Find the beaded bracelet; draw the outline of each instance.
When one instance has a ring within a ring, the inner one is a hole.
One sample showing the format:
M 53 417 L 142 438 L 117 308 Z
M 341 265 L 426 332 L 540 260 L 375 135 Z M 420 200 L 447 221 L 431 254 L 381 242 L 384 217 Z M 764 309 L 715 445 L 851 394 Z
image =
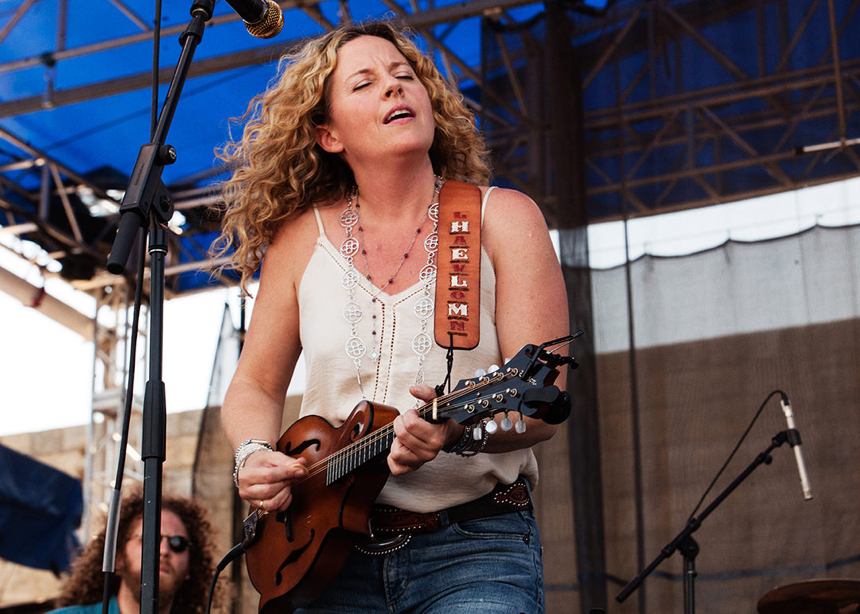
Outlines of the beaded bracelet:
M 465 427 L 461 437 L 454 445 L 447 449 L 442 450 L 446 452 L 459 454 L 472 446 L 474 442 L 472 438 L 472 425 Z
M 273 447 L 265 440 L 248 439 L 237 447 L 234 459 L 235 462 L 233 476 L 233 481 L 236 488 L 239 489 L 238 477 L 239 471 L 243 468 L 248 457 L 255 452 L 262 450 L 274 451 Z
M 470 432 L 471 443 L 464 449 L 455 451 L 456 454 L 465 457 L 472 457 L 482 452 L 486 445 L 489 437 L 489 433 L 486 426 L 488 420 L 484 419 L 481 423 L 482 431 L 482 436 L 480 440 L 480 445 L 475 449 L 477 442 L 472 436 L 474 426 Z

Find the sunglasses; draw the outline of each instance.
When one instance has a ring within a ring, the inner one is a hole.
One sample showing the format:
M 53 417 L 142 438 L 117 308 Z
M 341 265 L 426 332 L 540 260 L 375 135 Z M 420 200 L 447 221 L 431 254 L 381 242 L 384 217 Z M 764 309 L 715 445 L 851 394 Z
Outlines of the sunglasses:
M 166 535 L 161 535 L 162 540 L 166 538 L 169 549 L 176 554 L 184 553 L 190 546 L 190 542 L 185 536 L 175 535 L 170 536 Z M 133 536 L 136 538 L 142 538 L 142 534 L 138 533 Z

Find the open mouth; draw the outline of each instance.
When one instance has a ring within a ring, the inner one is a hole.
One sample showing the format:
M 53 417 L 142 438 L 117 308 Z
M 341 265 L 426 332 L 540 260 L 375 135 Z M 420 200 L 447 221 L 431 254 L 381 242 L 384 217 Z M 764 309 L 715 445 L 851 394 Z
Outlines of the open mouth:
M 384 120 L 384 124 L 388 124 L 394 121 L 404 119 L 411 118 L 415 116 L 414 112 L 410 108 L 406 107 L 399 107 L 394 109 L 386 116 Z

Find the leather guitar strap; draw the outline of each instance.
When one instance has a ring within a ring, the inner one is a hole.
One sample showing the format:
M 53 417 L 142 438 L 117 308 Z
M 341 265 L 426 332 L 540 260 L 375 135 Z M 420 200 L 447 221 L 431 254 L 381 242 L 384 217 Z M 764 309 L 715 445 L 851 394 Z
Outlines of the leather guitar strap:
M 438 229 L 437 273 L 435 303 L 435 341 L 443 348 L 468 350 L 476 348 L 480 340 L 481 218 L 481 193 L 478 187 L 464 182 L 448 180 L 444 185 L 440 193 Z

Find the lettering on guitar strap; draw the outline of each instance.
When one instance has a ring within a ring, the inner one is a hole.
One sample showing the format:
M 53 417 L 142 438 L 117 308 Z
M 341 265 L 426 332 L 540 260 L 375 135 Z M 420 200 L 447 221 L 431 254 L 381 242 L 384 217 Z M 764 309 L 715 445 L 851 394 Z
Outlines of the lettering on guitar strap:
M 444 348 L 473 349 L 479 344 L 480 322 L 481 212 L 481 196 L 479 187 L 457 181 L 447 181 L 440 192 L 438 266 L 436 290 L 435 338 L 437 343 Z

